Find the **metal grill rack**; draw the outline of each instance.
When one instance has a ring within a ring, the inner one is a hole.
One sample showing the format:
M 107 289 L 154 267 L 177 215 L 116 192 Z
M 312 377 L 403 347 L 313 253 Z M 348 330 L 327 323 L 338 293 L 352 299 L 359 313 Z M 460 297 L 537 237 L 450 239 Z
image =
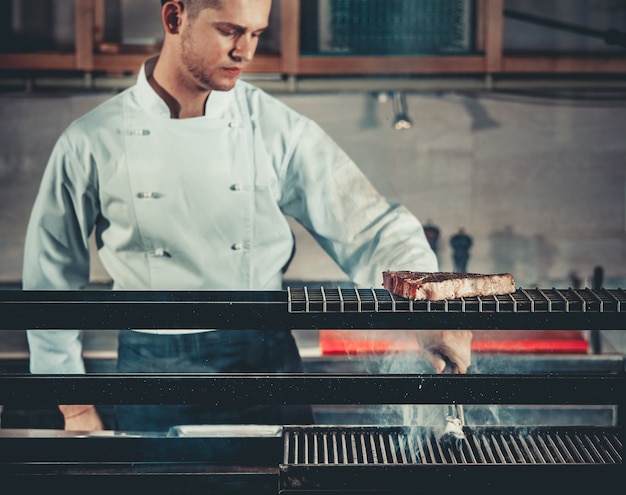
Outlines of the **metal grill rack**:
M 287 427 L 284 432 L 284 464 L 299 465 L 357 465 L 474 464 L 622 464 L 623 447 L 622 442 L 616 431 L 593 428 L 584 429 L 548 428 L 543 427 L 525 428 L 464 428 L 465 437 L 459 448 L 442 442 L 432 429 L 399 427 Z
M 485 296 L 438 301 L 414 301 L 403 298 L 383 289 L 327 289 L 323 288 L 311 289 L 306 287 L 299 289 L 288 288 L 288 306 L 289 312 L 371 312 L 431 312 L 526 313 L 530 312 L 565 313 L 584 313 L 588 312 L 607 313 L 626 313 L 626 291 L 619 289 L 610 290 L 574 289 L 563 290 L 559 289 L 518 289 L 515 293 L 501 295 Z
M 617 329 L 624 328 L 626 323 L 626 291 L 622 289 L 526 289 L 520 288 L 511 294 L 453 299 L 440 301 L 414 301 L 403 298 L 383 289 L 330 289 L 320 288 L 312 289 L 306 287 L 295 289 L 288 288 L 288 310 L 291 315 L 307 314 L 310 319 L 333 323 L 338 319 L 335 315 L 349 313 L 351 317 L 352 328 L 357 328 L 358 322 L 363 322 L 365 328 L 412 328 L 523 329 L 550 328 L 555 329 L 586 329 L 590 328 Z
M 534 493 L 587 493 L 600 483 L 623 483 L 623 445 L 619 430 L 589 428 L 576 429 L 539 427 L 532 429 L 506 428 L 466 428 L 463 443 L 457 446 L 444 443 L 433 431 L 398 427 L 288 427 L 284 433 L 285 457 L 280 472 L 281 494 L 366 493 L 406 495 L 410 493 L 432 493 L 468 491 L 468 487 L 486 494 L 507 493 L 521 494 Z

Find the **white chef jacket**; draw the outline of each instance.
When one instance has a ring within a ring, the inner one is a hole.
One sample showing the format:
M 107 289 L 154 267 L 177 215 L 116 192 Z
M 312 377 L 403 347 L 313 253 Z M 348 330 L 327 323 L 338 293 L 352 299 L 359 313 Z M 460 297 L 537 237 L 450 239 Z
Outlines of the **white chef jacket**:
M 404 207 L 382 198 L 355 164 L 318 125 L 252 85 L 240 80 L 231 92 L 211 91 L 202 117 L 172 120 L 168 107 L 149 84 L 146 73 L 154 65 L 151 60 L 142 67 L 136 84 L 70 124 L 60 137 L 51 153 L 28 225 L 24 254 L 23 286 L 25 290 L 79 290 L 89 282 L 89 236 L 94 230 L 99 257 L 117 290 L 279 290 L 282 286 L 282 269 L 292 254 L 293 238 L 285 214 L 301 223 L 358 287 L 380 287 L 383 269 L 437 271 L 437 260 L 427 242 L 420 222 Z M 32 373 L 84 373 L 80 330 L 28 331 Z

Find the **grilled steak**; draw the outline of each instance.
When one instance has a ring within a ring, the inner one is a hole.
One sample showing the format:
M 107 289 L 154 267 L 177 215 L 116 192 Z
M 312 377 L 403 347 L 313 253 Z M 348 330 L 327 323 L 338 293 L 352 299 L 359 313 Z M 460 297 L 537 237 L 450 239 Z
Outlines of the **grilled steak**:
M 515 292 L 514 277 L 510 274 L 481 274 L 446 272 L 433 272 L 435 273 L 404 271 L 383 271 L 383 287 L 396 295 L 413 300 L 435 300 L 453 299 L 462 297 L 485 296 L 511 293 Z

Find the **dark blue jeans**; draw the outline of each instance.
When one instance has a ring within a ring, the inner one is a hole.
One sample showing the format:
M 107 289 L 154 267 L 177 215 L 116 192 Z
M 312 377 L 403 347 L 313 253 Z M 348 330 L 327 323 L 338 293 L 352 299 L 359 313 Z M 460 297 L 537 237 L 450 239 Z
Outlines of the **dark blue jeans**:
M 292 373 L 303 372 L 303 364 L 291 331 L 225 330 L 175 335 L 157 335 L 124 330 L 119 333 L 118 354 L 118 372 L 123 373 L 210 373 L 229 372 Z M 164 432 L 177 425 L 220 424 L 312 424 L 314 420 L 311 406 L 256 406 L 244 409 L 189 404 L 185 405 L 125 405 L 116 407 L 116 429 L 124 431 L 145 431 Z

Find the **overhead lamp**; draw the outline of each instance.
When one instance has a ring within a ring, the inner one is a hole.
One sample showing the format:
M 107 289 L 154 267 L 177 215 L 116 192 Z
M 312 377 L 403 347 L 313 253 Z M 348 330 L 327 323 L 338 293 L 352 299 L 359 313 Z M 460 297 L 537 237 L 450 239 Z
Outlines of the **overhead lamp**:
M 406 130 L 412 127 L 413 123 L 408 114 L 405 91 L 393 91 L 393 109 L 394 115 L 393 128 L 396 130 Z

